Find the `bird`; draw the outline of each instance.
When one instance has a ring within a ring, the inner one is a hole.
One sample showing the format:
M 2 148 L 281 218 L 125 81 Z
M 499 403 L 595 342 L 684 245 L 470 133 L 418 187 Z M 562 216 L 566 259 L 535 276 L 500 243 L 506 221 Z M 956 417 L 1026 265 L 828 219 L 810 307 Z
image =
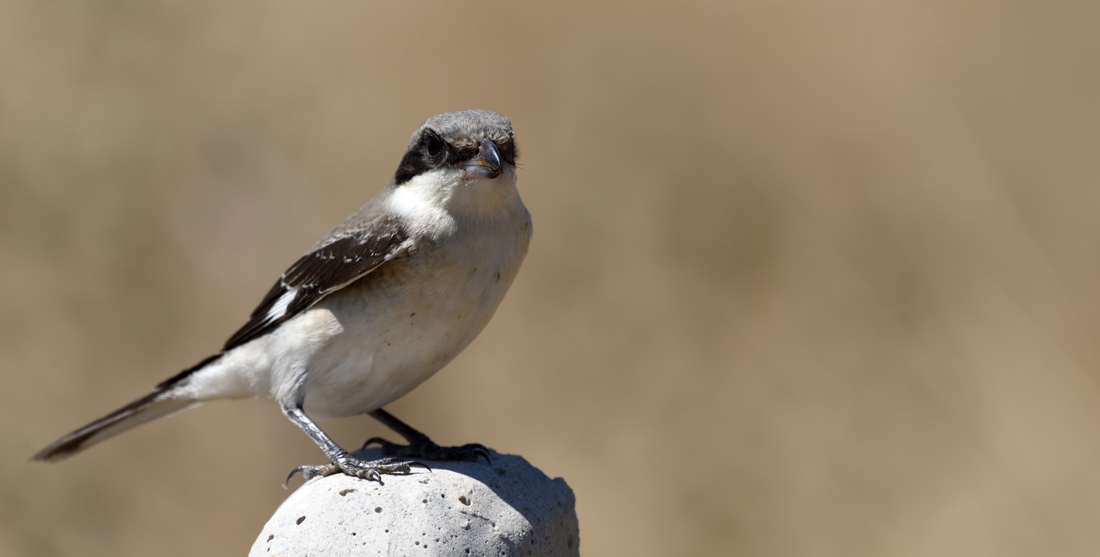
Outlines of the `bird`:
M 424 382 L 464 350 L 488 323 L 516 277 L 532 238 L 532 221 L 516 187 L 517 148 L 510 119 L 486 109 L 442 113 L 427 119 L 415 130 L 392 178 L 378 193 L 304 253 L 276 281 L 242 327 L 230 336 L 220 351 L 156 385 L 151 392 L 53 442 L 30 458 L 35 461 L 56 462 L 140 425 L 215 400 L 253 397 L 278 403 L 284 416 L 314 441 L 328 459 L 324 464 L 298 466 L 287 479 L 300 471 L 306 479 L 340 473 L 381 483 L 383 474 L 407 474 L 423 460 L 489 460 L 488 450 L 478 443 L 444 448 L 382 408 Z M 320 428 L 314 420 L 354 416 L 366 413 L 404 437 L 406 446 L 375 437 L 363 445 L 381 444 L 384 458 L 369 461 L 353 456 Z

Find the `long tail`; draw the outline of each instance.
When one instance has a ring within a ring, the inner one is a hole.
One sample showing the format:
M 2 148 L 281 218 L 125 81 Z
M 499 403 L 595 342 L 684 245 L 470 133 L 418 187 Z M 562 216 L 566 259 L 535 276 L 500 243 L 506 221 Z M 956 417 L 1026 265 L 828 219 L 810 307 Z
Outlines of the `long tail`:
M 200 405 L 201 402 L 190 400 L 174 400 L 168 396 L 165 390 L 159 389 L 101 418 L 62 437 L 34 455 L 30 460 L 53 462 L 62 460 L 118 434 L 153 420 Z
M 179 397 L 178 391 L 173 394 L 173 388 L 186 382 L 194 374 L 221 358 L 224 353 L 218 353 L 207 358 L 155 386 L 153 392 L 128 404 L 123 407 L 64 436 L 32 456 L 30 460 L 53 462 L 62 460 L 114 436 L 151 421 L 200 405 L 200 401 Z

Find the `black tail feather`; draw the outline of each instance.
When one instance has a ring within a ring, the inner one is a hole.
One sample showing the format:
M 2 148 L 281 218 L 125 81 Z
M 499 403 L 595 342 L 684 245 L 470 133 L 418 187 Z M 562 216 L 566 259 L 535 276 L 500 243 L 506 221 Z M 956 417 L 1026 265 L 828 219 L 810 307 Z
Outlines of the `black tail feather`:
M 53 462 L 64 459 L 102 441 L 142 424 L 195 406 L 201 403 L 191 400 L 176 400 L 166 397 L 166 392 L 159 389 L 130 403 L 123 407 L 64 436 L 32 456 L 30 460 Z

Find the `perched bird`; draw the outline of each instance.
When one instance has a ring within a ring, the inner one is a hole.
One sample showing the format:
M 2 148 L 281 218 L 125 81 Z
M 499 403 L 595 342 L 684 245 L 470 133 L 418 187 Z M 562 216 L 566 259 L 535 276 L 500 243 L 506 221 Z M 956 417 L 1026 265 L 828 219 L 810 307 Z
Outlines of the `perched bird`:
M 404 474 L 420 462 L 406 459 L 488 459 L 487 449 L 478 444 L 443 448 L 381 408 L 404 395 L 437 372 L 472 342 L 491 318 L 517 274 L 532 235 L 531 218 L 516 189 L 516 145 L 510 120 L 495 112 L 474 110 L 441 114 L 428 119 L 414 133 L 391 181 L 374 197 L 312 247 L 283 274 L 252 313 L 248 322 L 229 338 L 220 352 L 158 384 L 150 393 L 52 443 L 31 458 L 44 461 L 58 461 L 134 427 L 216 399 L 253 396 L 278 402 L 284 415 L 310 437 L 327 456 L 329 463 L 295 468 L 307 477 L 340 473 L 380 482 L 382 474 Z M 316 425 L 312 418 L 347 417 L 367 412 L 405 438 L 409 445 L 397 445 L 375 437 L 366 443 L 380 443 L 389 457 L 368 462 L 351 456 Z

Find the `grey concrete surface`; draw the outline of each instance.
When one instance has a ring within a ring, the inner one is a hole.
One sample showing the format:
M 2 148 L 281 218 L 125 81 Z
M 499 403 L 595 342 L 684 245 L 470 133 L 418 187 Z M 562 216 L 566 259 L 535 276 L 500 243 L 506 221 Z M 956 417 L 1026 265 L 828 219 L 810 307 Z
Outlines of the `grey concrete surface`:
M 384 485 L 341 475 L 313 479 L 296 490 L 276 511 L 257 538 L 251 550 L 250 557 L 339 555 L 498 556 L 579 556 L 579 528 L 573 492 L 562 478 L 551 479 L 520 456 L 492 453 L 492 465 L 484 463 L 426 461 L 433 471 L 418 469 L 406 476 L 384 476 Z M 360 453 L 367 458 L 378 458 L 377 450 Z

